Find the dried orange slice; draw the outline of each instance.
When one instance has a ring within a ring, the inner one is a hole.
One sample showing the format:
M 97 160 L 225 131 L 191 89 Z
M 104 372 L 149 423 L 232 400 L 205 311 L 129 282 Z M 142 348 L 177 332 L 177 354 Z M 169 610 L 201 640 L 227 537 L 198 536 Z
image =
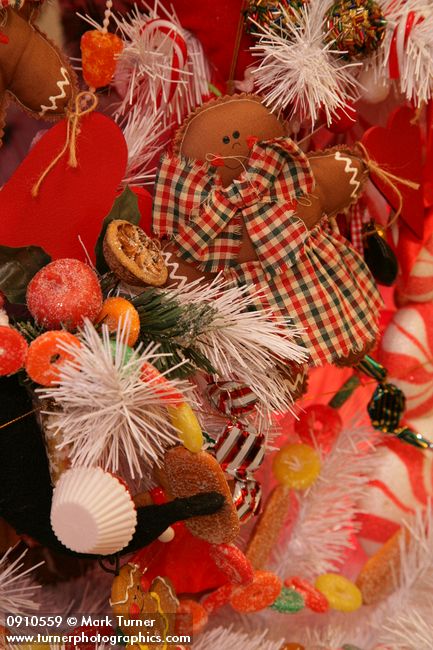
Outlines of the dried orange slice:
M 168 271 L 161 252 L 159 241 L 149 238 L 141 228 L 125 220 L 113 220 L 107 228 L 103 244 L 103 253 L 108 266 L 117 277 L 129 284 L 141 286 L 148 285 L 161 286 L 167 281 Z

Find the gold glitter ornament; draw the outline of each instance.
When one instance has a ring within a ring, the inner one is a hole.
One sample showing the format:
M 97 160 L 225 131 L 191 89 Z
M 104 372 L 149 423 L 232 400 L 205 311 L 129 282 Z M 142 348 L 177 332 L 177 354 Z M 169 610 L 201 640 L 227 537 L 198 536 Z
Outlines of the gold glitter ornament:
M 384 38 L 387 21 L 379 4 L 373 0 L 339 0 L 331 5 L 325 15 L 325 42 L 331 44 L 331 49 L 338 49 L 346 59 L 363 59 L 371 55 L 381 44 Z
M 244 14 L 245 28 L 248 33 L 256 34 L 258 30 L 256 23 L 263 27 L 268 27 L 275 30 L 282 36 L 288 23 L 296 23 L 298 20 L 298 13 L 308 0 L 248 0 Z

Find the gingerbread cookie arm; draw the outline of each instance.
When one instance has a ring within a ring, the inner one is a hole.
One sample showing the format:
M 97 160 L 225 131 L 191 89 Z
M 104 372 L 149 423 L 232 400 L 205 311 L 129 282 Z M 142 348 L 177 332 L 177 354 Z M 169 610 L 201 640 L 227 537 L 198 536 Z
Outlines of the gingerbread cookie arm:
M 357 201 L 362 192 L 368 176 L 367 166 L 363 160 L 348 149 L 336 147 L 325 151 L 312 153 L 308 156 L 315 180 L 315 188 L 312 194 L 312 208 L 315 213 L 319 207 L 323 214 L 330 217 L 346 211 L 349 206 Z

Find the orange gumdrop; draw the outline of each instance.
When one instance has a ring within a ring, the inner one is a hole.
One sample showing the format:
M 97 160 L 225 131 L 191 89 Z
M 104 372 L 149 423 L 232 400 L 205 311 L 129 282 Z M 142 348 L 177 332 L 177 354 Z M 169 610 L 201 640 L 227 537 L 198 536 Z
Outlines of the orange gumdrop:
M 205 608 L 199 603 L 191 599 L 181 599 L 176 614 L 176 633 L 182 635 L 189 635 L 197 633 L 203 629 L 208 620 L 208 614 Z
M 106 324 L 110 332 L 116 332 L 128 319 L 128 324 L 125 328 L 126 339 L 124 342 L 130 347 L 134 346 L 138 338 L 140 330 L 140 320 L 138 312 L 132 304 L 124 298 L 120 297 L 112 297 L 105 300 L 97 319 L 98 323 Z
M 61 330 L 59 331 L 49 331 L 42 334 L 35 339 L 29 346 L 25 368 L 30 378 L 35 382 L 44 386 L 51 386 L 59 382 L 59 377 L 61 366 L 67 361 L 73 361 L 74 355 L 62 348 L 65 344 L 72 345 L 79 347 L 81 344 L 77 337 L 66 331 Z
M 111 81 L 115 72 L 117 59 L 123 48 L 123 41 L 117 35 L 110 33 L 104 33 L 98 30 L 92 30 L 84 33 L 81 38 L 82 67 L 84 79 L 89 86 L 95 88 L 99 88 L 108 85 Z

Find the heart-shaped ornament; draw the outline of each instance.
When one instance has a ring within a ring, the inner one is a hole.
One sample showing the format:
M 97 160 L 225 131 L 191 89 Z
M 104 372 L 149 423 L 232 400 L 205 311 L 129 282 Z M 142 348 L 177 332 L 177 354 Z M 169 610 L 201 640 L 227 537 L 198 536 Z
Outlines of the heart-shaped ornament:
M 403 203 L 400 218 L 411 231 L 417 240 L 422 241 L 424 234 L 423 166 L 422 143 L 420 128 L 414 121 L 415 113 L 410 107 L 400 107 L 391 114 L 386 128 L 375 126 L 367 130 L 362 138 L 362 142 L 372 159 L 378 163 L 384 170 L 405 179 L 419 184 L 420 190 L 413 189 L 397 182 L 398 193 L 393 187 L 376 174 L 371 174 L 372 181 L 385 197 L 394 210 L 398 209 L 399 205 L 398 191 L 401 193 Z
M 32 189 L 43 173 L 64 148 L 67 136 L 67 120 L 63 120 L 48 130 L 34 146 L 11 178 L 0 192 L 0 244 L 13 247 L 36 245 L 42 247 L 52 258 L 73 257 L 84 259 L 84 252 L 79 237 L 87 251 L 93 256 L 93 250 L 104 218 L 109 212 L 124 174 L 127 160 L 127 147 L 121 130 L 111 119 L 96 111 L 81 118 L 76 142 L 77 168 L 68 165 L 69 149 L 52 168 L 42 182 L 36 197 L 32 196 Z

